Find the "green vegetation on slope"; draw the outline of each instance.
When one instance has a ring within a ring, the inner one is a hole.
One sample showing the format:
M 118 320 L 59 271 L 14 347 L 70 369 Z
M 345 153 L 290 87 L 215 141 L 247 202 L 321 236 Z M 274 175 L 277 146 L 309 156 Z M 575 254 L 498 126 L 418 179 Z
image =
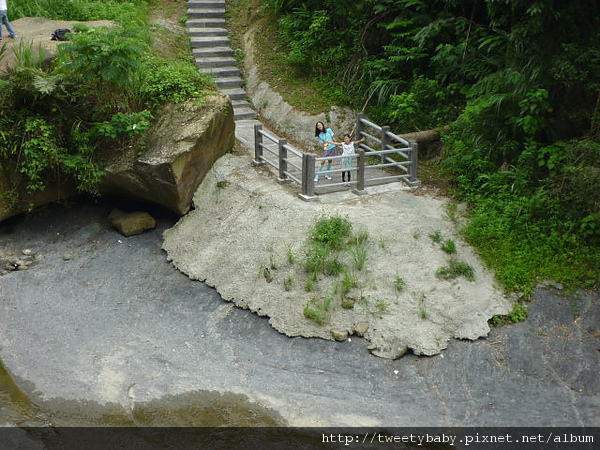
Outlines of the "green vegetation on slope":
M 13 0 L 11 4 L 11 21 L 23 16 L 40 16 L 55 19 L 84 21 L 93 20 L 115 20 L 115 27 L 92 29 L 83 25 L 74 26 L 68 42 L 61 43 L 57 57 L 49 64 L 44 63 L 40 50 L 25 42 L 14 44 L 17 62 L 10 70 L 6 79 L 0 80 L 0 172 L 7 185 L 1 195 L 10 203 L 18 201 L 22 191 L 42 191 L 51 182 L 74 182 L 81 191 L 94 193 L 102 174 L 102 162 L 115 155 L 138 154 L 144 151 L 146 133 L 154 117 L 166 102 L 200 101 L 215 87 L 210 79 L 199 74 L 192 58 L 187 34 L 164 39 L 164 30 L 150 24 L 148 18 L 151 8 L 165 8 L 160 4 L 140 0 L 130 1 L 102 1 L 82 0 L 75 2 L 52 0 L 25 1 Z M 186 2 L 177 1 L 181 11 Z M 7 51 L 5 43 L 0 57 Z

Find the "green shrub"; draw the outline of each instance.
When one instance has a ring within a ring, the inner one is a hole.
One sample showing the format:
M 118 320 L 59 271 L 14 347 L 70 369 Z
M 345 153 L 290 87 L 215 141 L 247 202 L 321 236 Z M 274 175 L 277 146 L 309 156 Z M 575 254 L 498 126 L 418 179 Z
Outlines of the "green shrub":
M 337 216 L 325 217 L 327 216 L 318 218 L 310 233 L 310 237 L 313 243 L 323 245 L 335 250 L 339 250 L 342 246 L 346 239 L 350 234 L 352 227 L 352 225 L 348 219 Z
M 312 298 L 307 304 L 304 309 L 304 315 L 305 317 L 314 321 L 319 325 L 323 325 L 328 322 L 329 316 L 329 312 L 331 305 L 331 299 L 329 298 L 318 300 L 316 298 Z
M 441 231 L 437 230 L 436 231 L 430 234 L 429 235 L 430 239 L 435 243 L 440 243 L 442 239 Z
M 186 61 L 166 60 L 155 57 L 151 57 L 144 61 L 142 68 L 143 75 L 139 93 L 142 103 L 153 108 L 167 102 L 180 103 L 190 99 L 201 100 L 205 98 L 207 91 L 216 90 L 215 82 L 208 75 L 200 73 L 195 66 Z
M 368 232 L 361 232 L 355 237 L 351 241 L 350 254 L 351 252 L 354 262 L 355 268 L 359 271 L 363 269 L 368 255 L 367 246 Z
M 471 282 L 475 280 L 474 270 L 472 266 L 465 262 L 454 259 L 451 259 L 449 265 L 439 268 L 436 272 L 436 277 L 447 280 L 454 279 L 460 276 L 464 277 Z
M 447 240 L 445 241 L 444 241 L 441 247 L 441 249 L 445 252 L 449 254 L 453 254 L 456 253 L 456 249 L 455 242 L 452 240 Z
M 403 278 L 399 277 L 397 277 L 394 281 L 394 285 L 397 291 L 400 292 L 404 289 L 405 285 L 405 282 Z
M 59 53 L 56 60 L 57 70 L 66 73 L 71 78 L 95 86 L 99 94 L 109 97 L 117 92 L 124 93 L 133 89 L 140 76 L 144 58 L 150 49 L 146 35 L 138 29 L 118 27 L 112 28 L 98 28 L 94 29 L 81 25 L 74 28 L 70 41 L 58 47 Z
M 15 20 L 24 17 L 44 17 L 55 20 L 85 21 L 98 20 L 113 20 L 122 23 L 132 24 L 142 22 L 146 17 L 146 6 L 149 0 L 79 0 L 75 1 L 53 0 L 12 0 L 10 6 L 10 19 Z
M 514 305 L 512 310 L 506 315 L 495 315 L 487 322 L 492 326 L 500 326 L 523 321 L 528 317 L 528 308 L 524 304 L 516 302 Z

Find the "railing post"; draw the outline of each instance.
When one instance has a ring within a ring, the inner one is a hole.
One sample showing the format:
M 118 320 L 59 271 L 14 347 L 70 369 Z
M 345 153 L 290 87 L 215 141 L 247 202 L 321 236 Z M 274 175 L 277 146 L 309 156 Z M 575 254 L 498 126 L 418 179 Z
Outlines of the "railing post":
M 316 200 L 315 191 L 315 156 L 311 154 L 303 153 L 302 162 L 302 193 L 299 195 L 301 199 L 307 201 Z
M 259 165 L 263 164 L 262 158 L 263 154 L 262 144 L 263 142 L 263 137 L 260 132 L 262 129 L 262 124 L 254 124 L 255 153 L 253 163 L 255 165 Z
M 278 182 L 282 183 L 288 181 L 288 178 L 286 174 L 287 170 L 287 150 L 285 146 L 287 145 L 287 140 L 283 139 L 279 139 L 278 142 L 279 167 L 279 175 Z
M 411 186 L 420 186 L 421 184 L 420 179 L 419 181 L 417 177 L 418 155 L 418 142 L 414 141 L 410 141 L 409 143 L 411 150 L 409 154 L 410 159 L 409 170 L 408 172 L 409 176 L 409 182 Z
M 390 142 L 390 139 L 388 134 L 390 131 L 390 127 L 388 126 L 383 126 L 382 129 L 381 146 L 381 150 L 383 151 L 387 150 L 387 148 Z M 385 164 L 386 155 L 385 154 L 381 154 L 380 156 L 380 160 L 381 164 Z
M 357 154 L 358 154 L 357 161 L 357 185 L 355 191 L 355 193 L 359 194 L 363 194 L 365 189 L 365 153 L 364 149 L 358 149 Z
M 366 117 L 363 113 L 359 113 L 357 116 L 355 129 L 356 131 L 355 140 L 359 140 L 361 137 L 364 127 L 362 120 Z

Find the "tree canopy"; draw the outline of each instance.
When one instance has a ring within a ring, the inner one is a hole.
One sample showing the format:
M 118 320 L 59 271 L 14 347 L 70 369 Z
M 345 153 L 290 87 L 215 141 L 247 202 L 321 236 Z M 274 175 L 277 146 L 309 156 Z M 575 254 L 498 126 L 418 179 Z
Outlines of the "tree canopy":
M 600 1 L 564 2 L 550 0 L 268 0 L 279 19 L 280 36 L 286 58 L 299 77 L 317 78 L 324 91 L 402 133 L 445 126 L 444 149 L 440 163 L 461 199 L 468 201 L 474 216 L 464 235 L 481 250 L 484 257 L 498 268 L 499 278 L 512 289 L 528 289 L 535 278 L 550 277 L 582 281 L 585 286 L 597 286 L 600 282 L 600 156 Z M 581 264 L 571 271 L 558 269 L 559 264 L 571 264 L 575 254 Z

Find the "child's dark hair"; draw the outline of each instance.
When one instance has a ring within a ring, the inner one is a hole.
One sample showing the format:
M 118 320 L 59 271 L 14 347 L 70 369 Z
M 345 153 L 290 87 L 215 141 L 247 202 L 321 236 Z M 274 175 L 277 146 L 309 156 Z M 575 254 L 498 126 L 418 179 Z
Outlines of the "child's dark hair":
M 318 127 L 319 122 L 323 127 L 323 128 L 322 132 L 326 132 L 326 127 L 324 123 L 320 121 L 317 121 L 315 125 L 315 137 L 318 137 L 321 132 Z
M 351 135 L 347 133 L 343 135 L 344 138 L 347 137 L 350 139 L 352 139 Z

